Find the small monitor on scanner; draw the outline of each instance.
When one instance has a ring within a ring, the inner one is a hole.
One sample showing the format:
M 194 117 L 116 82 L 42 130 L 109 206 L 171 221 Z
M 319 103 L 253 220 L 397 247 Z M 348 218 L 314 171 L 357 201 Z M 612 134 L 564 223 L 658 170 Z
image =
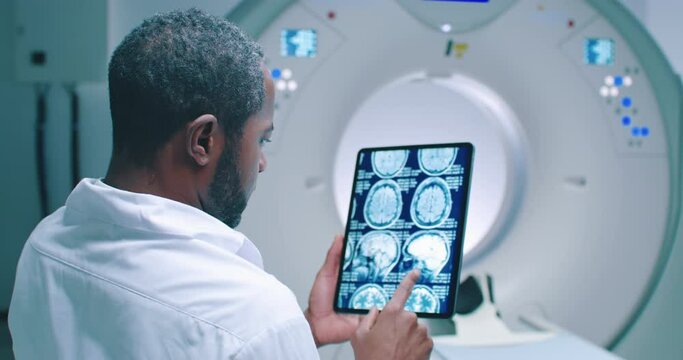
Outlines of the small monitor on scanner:
M 374 306 L 381 309 L 386 305 L 404 276 L 417 267 L 421 270 L 421 275 L 404 307 L 422 317 L 450 318 L 453 314 L 461 264 L 472 164 L 474 149 L 470 143 L 418 145 L 383 148 L 369 148 L 360 150 L 357 157 L 353 187 L 334 306 L 337 312 L 364 313 Z

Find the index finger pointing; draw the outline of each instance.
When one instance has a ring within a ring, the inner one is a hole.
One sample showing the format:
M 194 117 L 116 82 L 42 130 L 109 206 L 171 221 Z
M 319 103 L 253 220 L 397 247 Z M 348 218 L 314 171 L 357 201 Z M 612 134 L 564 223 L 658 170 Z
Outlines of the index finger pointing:
M 415 284 L 420 276 L 420 269 L 415 269 L 406 275 L 394 293 L 389 303 L 397 306 L 402 309 L 405 305 L 405 304 L 411 293 Z

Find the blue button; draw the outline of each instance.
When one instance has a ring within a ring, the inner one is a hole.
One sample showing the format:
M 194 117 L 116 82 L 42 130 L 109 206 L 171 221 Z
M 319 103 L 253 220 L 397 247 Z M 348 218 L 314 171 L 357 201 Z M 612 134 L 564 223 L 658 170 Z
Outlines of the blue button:
M 632 101 L 630 97 L 625 97 L 623 98 L 622 99 L 622 106 L 628 108 L 632 105 Z
M 281 70 L 277 68 L 276 68 L 271 71 L 272 78 L 276 79 L 280 78 L 281 74 Z
M 636 127 L 635 127 L 633 128 L 632 128 L 631 132 L 634 137 L 637 137 L 641 135 L 641 133 L 640 128 Z
M 621 76 L 616 76 L 614 79 L 614 85 L 618 87 L 622 86 L 623 84 L 623 77 Z
M 644 136 L 648 136 L 650 132 L 648 127 L 644 127 L 642 128 L 641 129 L 641 135 Z
M 630 125 L 632 121 L 630 116 L 623 116 L 622 119 L 622 123 L 624 126 L 628 126 Z

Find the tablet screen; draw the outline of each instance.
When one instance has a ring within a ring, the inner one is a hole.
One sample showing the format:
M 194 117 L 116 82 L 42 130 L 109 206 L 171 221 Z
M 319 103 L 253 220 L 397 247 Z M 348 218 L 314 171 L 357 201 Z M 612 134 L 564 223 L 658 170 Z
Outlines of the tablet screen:
M 349 212 L 334 306 L 338 312 L 364 313 L 373 306 L 381 309 L 389 300 L 404 276 L 414 268 L 421 268 L 421 276 L 404 308 L 424 317 L 452 317 L 461 263 L 473 152 L 473 146 L 468 143 L 459 143 L 364 149 L 358 152 Z

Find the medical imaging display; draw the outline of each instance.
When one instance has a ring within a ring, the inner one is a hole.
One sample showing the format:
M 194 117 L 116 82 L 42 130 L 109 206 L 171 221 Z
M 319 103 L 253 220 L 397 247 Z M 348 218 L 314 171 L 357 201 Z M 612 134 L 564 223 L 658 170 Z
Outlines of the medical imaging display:
M 424 317 L 447 317 L 452 316 L 462 254 L 473 151 L 472 145 L 467 143 L 363 149 L 358 154 L 345 237 L 344 249 L 334 307 L 339 312 L 362 313 L 373 307 L 383 309 L 405 275 L 417 267 L 421 270 L 421 275 L 405 305 L 406 309 Z
M 615 43 L 613 39 L 605 38 L 586 38 L 584 44 L 584 63 L 588 65 L 613 65 L 615 60 Z
M 408 271 L 416 267 L 420 268 L 422 272 L 422 277 L 427 280 L 432 280 L 439 274 L 450 258 L 450 249 L 448 245 L 448 238 L 444 232 L 431 230 L 429 231 L 421 231 L 414 234 L 407 240 L 402 250 L 403 254 L 403 259 L 402 266 Z
M 369 226 L 376 229 L 382 229 L 391 226 L 400 216 L 402 208 L 402 202 L 401 191 L 398 183 L 392 180 L 383 180 L 376 183 L 371 187 L 366 201 L 364 207 L 364 216 Z
M 285 29 L 281 31 L 280 44 L 281 51 L 280 52 L 282 57 L 315 57 L 317 53 L 317 32 L 313 29 Z
M 350 241 L 347 244 L 344 255 L 343 267 L 344 269 L 348 267 L 351 263 L 352 257 L 353 259 L 353 254 L 355 247 L 354 242 Z
M 406 303 L 405 308 L 410 311 L 418 313 L 438 313 L 440 308 L 438 296 L 427 286 L 421 285 L 416 285 Z
M 366 234 L 359 240 L 353 255 L 352 264 L 357 277 L 359 281 L 378 282 L 388 275 L 389 271 L 397 265 L 400 253 L 400 244 L 396 234 L 389 231 L 373 231 Z
M 420 183 L 413 197 L 410 210 L 412 220 L 422 228 L 434 228 L 439 226 L 449 217 L 451 206 L 451 201 L 450 190 L 446 181 L 438 177 L 433 177 L 427 179 Z
M 384 289 L 376 284 L 367 284 L 358 288 L 351 297 L 350 302 L 354 308 L 369 309 L 373 307 L 382 308 L 385 306 L 388 301 L 388 297 Z
M 458 148 L 436 148 L 432 149 L 420 149 L 418 152 L 418 156 L 420 167 L 420 169 L 429 175 L 440 175 L 447 171 L 453 163 L 457 155 Z
M 383 178 L 389 178 L 393 177 L 401 171 L 405 165 L 408 157 L 408 150 L 390 150 L 388 151 L 377 151 L 372 153 L 372 165 L 374 173 Z

